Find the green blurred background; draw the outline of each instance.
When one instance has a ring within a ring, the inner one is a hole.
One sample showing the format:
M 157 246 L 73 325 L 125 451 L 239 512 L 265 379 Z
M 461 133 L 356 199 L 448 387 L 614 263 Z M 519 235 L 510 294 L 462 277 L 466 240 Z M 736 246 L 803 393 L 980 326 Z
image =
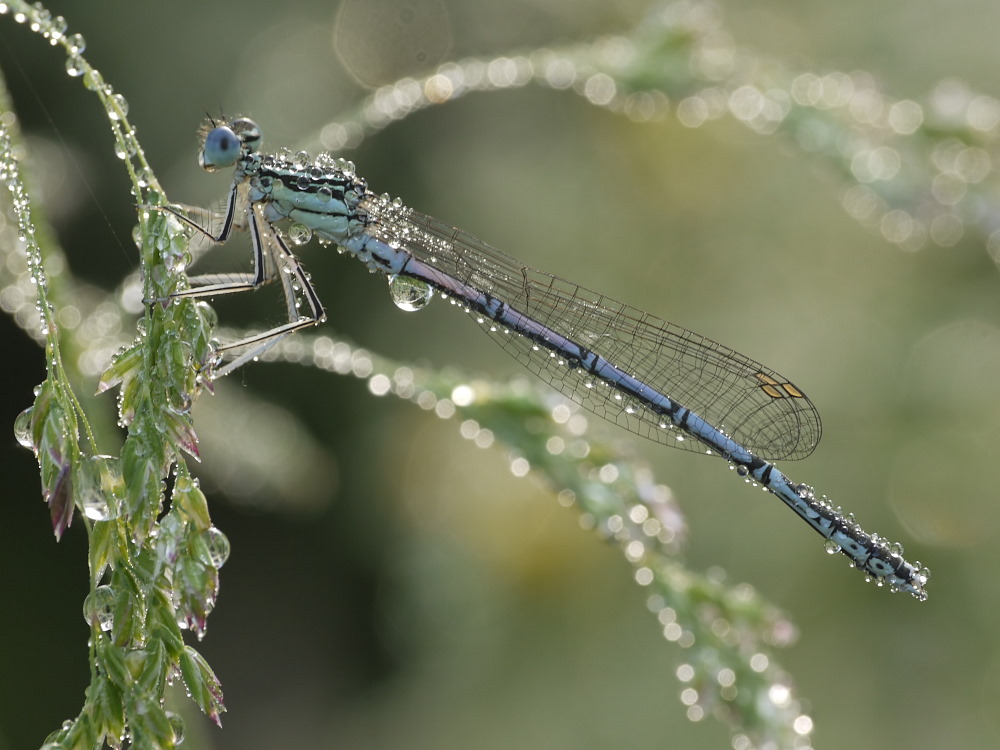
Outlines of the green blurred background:
M 348 153 L 372 187 L 477 234 L 519 257 L 735 347 L 805 387 L 824 417 L 824 439 L 813 457 L 785 469 L 856 513 L 865 527 L 899 540 L 934 572 L 925 605 L 869 587 L 780 504 L 739 484 L 722 463 L 651 445 L 638 445 L 679 499 L 691 526 L 687 560 L 698 569 L 720 566 L 785 609 L 801 630 L 800 642 L 778 655 L 808 702 L 818 747 L 998 747 L 997 555 L 1000 512 L 993 473 L 1000 422 L 1000 273 L 976 238 L 908 254 L 846 216 L 831 170 L 776 137 L 761 137 L 728 119 L 690 130 L 672 120 L 638 125 L 566 93 L 529 88 L 474 96 L 410 116 Z M 588 748 L 729 747 L 724 726 L 686 721 L 673 671 L 685 653 L 663 640 L 626 563 L 534 482 L 512 478 L 501 449 L 477 450 L 447 423 L 399 401 L 372 398 L 362 382 L 290 365 L 259 364 L 233 375 L 195 409 L 213 518 L 233 544 L 202 650 L 223 682 L 228 710 L 222 732 L 196 717 L 183 699 L 191 748 Z M 204 205 L 223 197 L 228 181 L 198 170 L 196 130 L 207 111 L 253 115 L 270 145 L 292 147 L 367 95 L 358 78 L 382 84 L 450 59 L 533 49 L 625 31 L 639 22 L 651 4 L 637 0 L 468 0 L 366 3 L 377 23 L 351 18 L 337 54 L 333 41 L 339 2 L 53 2 L 47 4 L 87 38 L 87 57 L 126 99 L 146 153 L 173 200 Z M 87 590 L 85 533 L 76 526 L 56 545 L 39 494 L 34 462 L 7 430 L 2 455 L 0 558 L 7 575 L 0 635 L 0 748 L 31 748 L 78 710 L 89 675 L 81 604 Z M 950 76 L 998 97 L 1000 6 L 987 2 L 771 2 L 722 6 L 735 41 L 808 72 L 869 70 L 890 97 L 919 97 Z M 64 72 L 63 55 L 6 17 L 0 17 L 0 60 L 41 173 L 52 177 L 47 205 L 75 274 L 109 290 L 135 266 L 134 209 L 97 100 Z M 397 359 L 507 377 L 519 367 L 445 304 L 408 316 L 391 305 L 383 283 L 356 264 L 313 245 L 303 254 L 330 315 L 327 329 Z M 4 316 L 5 381 L 0 422 L 9 426 L 43 376 L 43 353 Z M 265 453 L 253 478 L 222 475 L 227 451 L 256 449 L 234 440 L 259 419 L 301 460 L 297 477 L 282 472 L 292 459 Z M 270 320 L 281 311 L 245 299 L 216 307 L 224 317 Z M 412 45 L 384 42 L 377 30 L 397 22 Z

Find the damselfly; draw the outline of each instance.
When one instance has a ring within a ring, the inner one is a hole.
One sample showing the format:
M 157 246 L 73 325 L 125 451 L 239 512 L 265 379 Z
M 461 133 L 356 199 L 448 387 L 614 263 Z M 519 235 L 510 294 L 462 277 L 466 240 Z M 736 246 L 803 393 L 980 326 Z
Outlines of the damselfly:
M 736 467 L 738 473 L 775 494 L 827 540 L 827 550 L 843 552 L 872 579 L 925 600 L 929 570 L 902 558 L 902 548 L 867 532 L 804 485 L 791 482 L 771 461 L 803 458 L 813 451 L 822 435 L 819 414 L 804 392 L 778 373 L 729 348 L 598 293 L 530 267 L 465 232 L 370 191 L 351 163 L 325 154 L 314 158 L 303 152 L 261 153 L 262 133 L 252 120 L 241 118 L 211 125 L 204 137 L 199 163 L 207 170 L 234 167 L 235 173 L 218 232 L 202 226 L 181 207 L 163 207 L 213 243 L 226 242 L 235 227 L 250 231 L 255 271 L 241 275 L 206 275 L 190 278 L 192 288 L 174 293 L 173 298 L 212 296 L 256 289 L 276 278 L 282 283 L 288 314 L 287 323 L 218 348 L 219 354 L 236 355 L 212 374 L 217 379 L 263 353 L 281 338 L 325 319 L 318 293 L 289 247 L 315 236 L 322 245 L 335 245 L 388 277 L 393 298 L 401 306 L 416 310 L 436 294 L 460 303 L 503 348 L 542 379 L 585 408 L 640 435 L 676 447 L 722 457 Z

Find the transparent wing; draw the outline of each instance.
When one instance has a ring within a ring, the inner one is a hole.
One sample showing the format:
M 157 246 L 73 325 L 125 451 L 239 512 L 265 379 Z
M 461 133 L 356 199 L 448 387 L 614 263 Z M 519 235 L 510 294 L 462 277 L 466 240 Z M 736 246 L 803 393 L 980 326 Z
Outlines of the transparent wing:
M 816 408 L 800 389 L 773 370 L 721 344 L 601 294 L 530 267 L 465 232 L 429 216 L 385 204 L 368 208 L 373 220 L 365 232 L 389 244 L 407 249 L 414 257 L 469 286 L 500 299 L 525 316 L 607 359 L 621 370 L 692 411 L 760 457 L 771 460 L 804 458 L 813 451 L 821 436 L 821 422 Z M 527 337 L 512 334 L 486 319 L 481 326 L 512 356 L 545 381 L 588 410 L 641 436 L 672 446 L 704 453 L 705 447 L 695 441 L 676 441 L 677 432 L 661 429 L 662 416 L 647 409 L 623 408 L 620 392 L 594 380 L 586 370 L 571 367 Z

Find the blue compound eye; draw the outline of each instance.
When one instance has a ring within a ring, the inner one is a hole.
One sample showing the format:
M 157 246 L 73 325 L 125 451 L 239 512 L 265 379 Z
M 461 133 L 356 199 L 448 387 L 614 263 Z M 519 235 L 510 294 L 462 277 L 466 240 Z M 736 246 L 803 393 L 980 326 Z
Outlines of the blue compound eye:
M 220 167 L 232 166 L 239 156 L 241 149 L 241 140 L 229 127 L 222 126 L 212 129 L 206 136 L 199 160 L 202 167 L 207 170 L 213 170 Z

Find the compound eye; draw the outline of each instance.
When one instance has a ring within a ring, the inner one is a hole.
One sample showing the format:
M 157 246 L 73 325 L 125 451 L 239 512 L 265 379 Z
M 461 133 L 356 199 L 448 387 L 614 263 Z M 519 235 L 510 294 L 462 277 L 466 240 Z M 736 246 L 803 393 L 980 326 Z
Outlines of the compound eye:
M 226 167 L 234 165 L 241 152 L 241 140 L 229 127 L 222 126 L 212 129 L 207 135 L 199 159 L 200 165 L 205 169 L 210 171 L 222 167 Z
M 232 130 L 240 139 L 244 148 L 249 152 L 256 152 L 260 146 L 262 139 L 262 134 L 260 129 L 254 121 L 248 118 L 237 118 L 229 122 L 229 125 Z

